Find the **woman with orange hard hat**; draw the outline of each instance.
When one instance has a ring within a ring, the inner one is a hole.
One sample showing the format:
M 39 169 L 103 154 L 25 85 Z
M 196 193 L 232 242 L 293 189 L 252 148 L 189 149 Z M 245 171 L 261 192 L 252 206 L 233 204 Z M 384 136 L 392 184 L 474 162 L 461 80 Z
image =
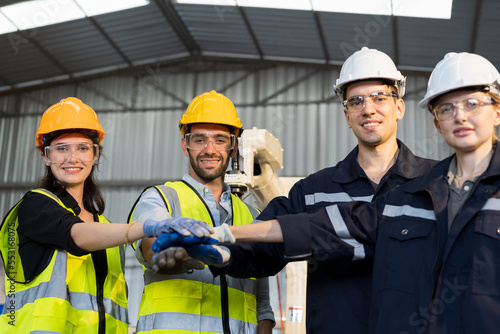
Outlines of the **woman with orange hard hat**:
M 105 207 L 104 199 L 96 182 L 95 172 L 102 150 L 102 143 L 105 133 L 94 110 L 77 98 L 69 97 L 52 106 L 43 114 L 36 136 L 36 144 L 46 166 L 45 174 L 38 184 L 38 188 L 30 191 L 9 211 L 0 228 L 0 249 L 6 272 L 6 303 L 0 318 L 0 333 L 26 333 L 34 331 L 57 333 L 128 333 L 127 289 L 124 277 L 124 246 L 144 237 L 153 237 L 168 231 L 177 231 L 185 235 L 194 234 L 200 236 L 208 235 L 210 228 L 203 227 L 195 220 L 178 222 L 174 220 L 150 221 L 128 224 L 112 224 L 102 215 Z

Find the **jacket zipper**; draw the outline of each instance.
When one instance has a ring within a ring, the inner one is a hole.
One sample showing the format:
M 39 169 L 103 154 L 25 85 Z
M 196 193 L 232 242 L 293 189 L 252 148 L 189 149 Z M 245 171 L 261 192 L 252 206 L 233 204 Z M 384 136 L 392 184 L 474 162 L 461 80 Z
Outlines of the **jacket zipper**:
M 487 177 L 483 176 L 475 182 L 474 186 L 469 194 L 469 196 L 462 204 L 453 220 L 452 225 L 456 218 L 470 197 L 474 192 L 478 186 L 480 182 Z M 431 280 L 431 284 L 434 284 L 434 279 L 433 281 L 434 274 L 438 259 L 439 253 L 439 222 L 436 221 L 437 225 L 437 251 L 435 261 L 433 266 Z M 434 300 L 437 290 L 437 286 L 433 286 L 429 309 L 429 313 L 430 319 L 432 319 Z M 432 200 L 433 205 L 436 218 L 437 218 L 437 214 L 436 205 L 433 197 L 431 191 L 427 190 Z M 441 280 L 441 272 L 438 278 L 438 282 L 442 281 Z M 429 332 L 431 327 L 429 325 L 428 332 Z

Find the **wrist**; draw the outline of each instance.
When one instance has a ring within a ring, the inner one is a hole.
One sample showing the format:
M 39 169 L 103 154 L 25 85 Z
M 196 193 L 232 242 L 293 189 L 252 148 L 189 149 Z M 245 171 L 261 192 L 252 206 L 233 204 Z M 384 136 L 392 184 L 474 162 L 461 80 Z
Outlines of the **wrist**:
M 126 244 L 131 244 L 135 242 L 137 240 L 142 239 L 145 235 L 143 231 L 143 223 L 135 222 L 131 222 L 127 228 L 125 232 L 125 240 Z

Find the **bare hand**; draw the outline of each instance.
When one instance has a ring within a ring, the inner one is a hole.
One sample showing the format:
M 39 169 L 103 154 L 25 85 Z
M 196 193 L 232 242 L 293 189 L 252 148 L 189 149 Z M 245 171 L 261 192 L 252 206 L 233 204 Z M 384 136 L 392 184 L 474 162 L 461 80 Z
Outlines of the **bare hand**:
M 205 268 L 205 266 L 203 262 L 190 257 L 184 248 L 180 247 L 171 247 L 167 249 L 154 254 L 152 258 L 152 268 L 155 273 L 162 274 L 180 274 L 190 272 L 194 269 L 201 270 Z

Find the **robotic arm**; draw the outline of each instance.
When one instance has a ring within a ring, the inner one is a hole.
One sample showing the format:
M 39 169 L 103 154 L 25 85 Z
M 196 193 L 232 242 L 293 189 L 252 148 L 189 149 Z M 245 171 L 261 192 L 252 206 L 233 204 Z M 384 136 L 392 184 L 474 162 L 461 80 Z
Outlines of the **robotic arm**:
M 273 197 L 285 195 L 287 191 L 275 171 L 283 168 L 283 149 L 278 139 L 265 129 L 259 129 L 255 128 L 244 131 L 240 140 L 238 153 L 233 159 L 232 170 L 227 172 L 225 176 L 225 183 L 231 187 L 232 192 L 241 196 L 250 189 L 250 191 L 255 198 L 256 206 L 262 210 Z
M 225 183 L 229 185 L 232 191 L 240 197 L 249 190 L 254 198 L 255 205 L 262 210 L 275 196 L 286 196 L 290 188 L 301 178 L 285 177 L 279 178 L 275 171 L 283 168 L 283 149 L 278 139 L 265 129 L 254 128 L 244 131 L 240 140 L 238 153 L 232 161 L 232 170 L 227 172 L 225 176 Z M 288 314 L 282 314 L 280 305 L 280 315 L 276 315 L 276 322 L 284 334 L 305 334 L 305 315 L 307 266 L 305 261 L 288 263 L 286 269 L 286 308 Z M 270 290 L 276 289 L 278 294 L 277 300 L 281 300 L 279 292 L 280 288 L 279 283 L 274 287 L 270 281 Z M 285 329 L 282 320 L 287 319 Z M 276 282 L 280 282 L 277 274 Z

